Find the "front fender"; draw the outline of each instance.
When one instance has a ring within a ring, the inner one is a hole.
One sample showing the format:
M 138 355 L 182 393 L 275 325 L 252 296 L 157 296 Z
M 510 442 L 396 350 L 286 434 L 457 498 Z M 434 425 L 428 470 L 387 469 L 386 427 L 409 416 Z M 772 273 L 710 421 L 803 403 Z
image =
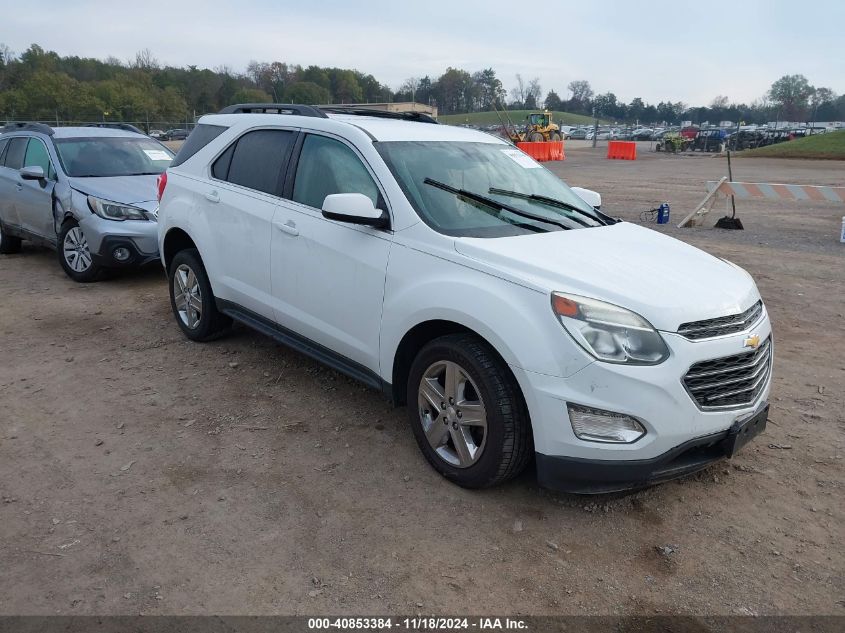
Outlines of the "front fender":
M 491 344 L 508 364 L 525 370 L 553 376 L 569 377 L 592 362 L 567 334 L 552 313 L 549 294 L 522 286 L 469 266 L 396 243 L 391 255 L 386 283 L 380 343 L 380 371 L 382 378 L 389 382 L 392 378 L 397 349 L 406 333 L 419 324 L 429 321 L 451 321 L 475 332 Z
M 73 191 L 67 183 L 63 181 L 56 182 L 53 192 L 53 215 L 55 234 L 58 235 L 65 220 L 70 217 L 73 217 Z

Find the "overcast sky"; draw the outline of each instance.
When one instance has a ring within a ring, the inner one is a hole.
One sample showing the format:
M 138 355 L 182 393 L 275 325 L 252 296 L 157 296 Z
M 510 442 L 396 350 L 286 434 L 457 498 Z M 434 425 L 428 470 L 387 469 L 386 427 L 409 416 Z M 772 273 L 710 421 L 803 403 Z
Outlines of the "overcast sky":
M 526 79 L 539 77 L 544 95 L 550 88 L 568 98 L 567 84 L 574 79 L 588 79 L 597 93 L 612 91 L 625 103 L 638 96 L 649 102 L 668 100 L 706 106 L 716 95 L 727 95 L 732 101 L 749 102 L 762 96 L 774 80 L 785 74 L 803 73 L 813 85 L 829 87 L 841 95 L 845 90 L 845 1 L 829 0 L 801 3 L 778 0 L 750 0 L 687 2 L 680 0 L 603 1 L 599 10 L 591 2 L 487 0 L 405 2 L 391 0 L 293 2 L 256 0 L 186 2 L 155 0 L 136 2 L 88 0 L 42 0 L 36 10 L 18 10 L 11 0 L 0 0 L 0 39 L 19 54 L 33 42 L 64 55 L 129 58 L 148 47 L 163 65 L 227 66 L 239 72 L 252 60 L 357 68 L 396 89 L 409 76 L 437 78 L 449 65 L 473 71 L 492 66 L 509 90 L 518 72 Z

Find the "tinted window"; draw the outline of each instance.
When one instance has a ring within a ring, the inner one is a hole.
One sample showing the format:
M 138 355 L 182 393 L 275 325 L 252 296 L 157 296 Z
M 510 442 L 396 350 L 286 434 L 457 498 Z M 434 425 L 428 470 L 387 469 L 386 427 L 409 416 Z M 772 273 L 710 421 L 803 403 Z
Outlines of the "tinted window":
M 239 138 L 233 152 L 226 180 L 232 183 L 274 195 L 278 193 L 280 176 L 293 138 L 293 132 L 278 130 L 258 130 L 245 134 Z
M 234 143 L 228 147 L 214 163 L 212 166 L 212 176 L 217 179 L 222 180 L 227 180 L 229 169 L 236 144 Z
M 4 153 L 6 147 L 8 143 L 8 139 L 0 139 L 0 165 L 4 164 L 3 163 Z
M 20 169 L 23 165 L 23 161 L 26 149 L 28 138 L 26 137 L 16 137 L 11 139 L 10 138 L 9 146 L 6 152 L 5 162 L 5 166 L 14 169 Z
M 214 125 L 201 124 L 196 126 L 187 137 L 170 166 L 177 166 L 183 163 L 199 151 L 228 128 Z M 177 133 L 184 132 L 183 130 L 171 130 L 170 133 Z
M 344 144 L 331 138 L 315 135 L 308 135 L 304 142 L 298 163 L 292 200 L 320 209 L 327 195 L 339 193 L 360 193 L 369 197 L 378 206 L 379 191 L 369 173 L 354 151 Z
M 41 167 L 46 177 L 53 179 L 54 173 L 48 152 L 44 144 L 39 140 L 34 138 L 29 141 L 26 152 L 23 167 L 37 166 Z

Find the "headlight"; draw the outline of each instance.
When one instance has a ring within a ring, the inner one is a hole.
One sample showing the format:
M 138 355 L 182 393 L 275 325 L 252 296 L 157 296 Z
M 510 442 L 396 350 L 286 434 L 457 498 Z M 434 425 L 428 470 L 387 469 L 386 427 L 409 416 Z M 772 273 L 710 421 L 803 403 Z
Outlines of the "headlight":
M 659 333 L 644 318 L 633 312 L 612 304 L 584 297 L 559 293 L 552 293 L 552 308 L 561 323 L 574 340 L 598 360 L 607 362 L 634 365 L 652 365 L 662 363 L 669 355 L 669 350 Z
M 123 204 L 100 199 L 93 196 L 88 196 L 88 203 L 91 210 L 96 214 L 104 219 L 121 221 L 128 220 L 148 220 L 145 212 L 141 209 Z

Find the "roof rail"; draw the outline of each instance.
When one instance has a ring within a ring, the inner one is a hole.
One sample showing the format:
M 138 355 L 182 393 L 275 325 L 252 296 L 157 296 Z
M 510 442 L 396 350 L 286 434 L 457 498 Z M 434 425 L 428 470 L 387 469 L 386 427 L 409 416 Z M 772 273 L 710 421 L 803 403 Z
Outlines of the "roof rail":
M 244 103 L 231 105 L 220 110 L 218 114 L 255 113 L 285 114 L 321 118 L 328 118 L 325 113 L 312 106 L 296 104 L 264 103 Z
M 373 108 L 361 107 L 327 106 L 320 106 L 321 111 L 339 114 L 345 114 L 357 116 L 369 116 L 427 123 L 438 124 L 438 121 L 431 116 L 425 113 L 413 111 L 397 112 L 381 110 Z
M 30 122 L 13 122 L 11 123 L 7 123 L 0 131 L 0 133 L 4 133 L 18 131 L 30 131 L 42 133 L 51 136 L 54 134 L 53 128 L 46 124 Z

